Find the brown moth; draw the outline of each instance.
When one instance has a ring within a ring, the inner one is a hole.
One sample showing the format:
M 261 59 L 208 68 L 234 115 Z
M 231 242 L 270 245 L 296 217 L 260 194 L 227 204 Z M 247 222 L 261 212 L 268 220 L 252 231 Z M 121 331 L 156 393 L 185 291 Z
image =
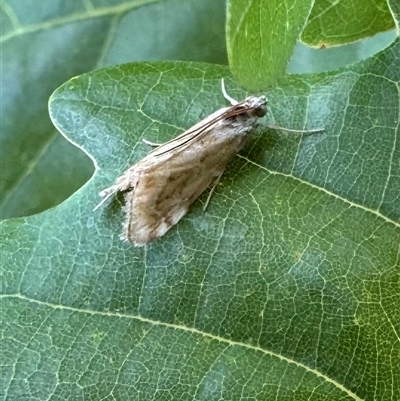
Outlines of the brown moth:
M 131 242 L 140 247 L 163 235 L 186 214 L 191 204 L 212 184 L 208 198 L 204 206 L 206 208 L 213 192 L 229 162 L 243 147 L 250 134 L 257 125 L 257 120 L 267 114 L 267 98 L 263 96 L 250 96 L 239 103 L 227 94 L 222 79 L 222 91 L 225 98 L 230 102 L 231 106 L 222 108 L 212 114 L 175 138 L 161 145 L 144 142 L 158 147 L 118 177 L 114 185 L 104 190 L 99 195 L 105 198 L 95 209 L 116 193 L 122 191 L 128 191 L 125 196 L 125 205 L 126 219 L 122 238 Z

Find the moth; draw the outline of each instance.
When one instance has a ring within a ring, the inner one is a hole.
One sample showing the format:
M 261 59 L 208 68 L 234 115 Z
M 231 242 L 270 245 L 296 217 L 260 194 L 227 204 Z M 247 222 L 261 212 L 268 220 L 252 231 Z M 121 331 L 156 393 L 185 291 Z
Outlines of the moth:
M 258 119 L 265 116 L 267 112 L 267 98 L 263 96 L 250 96 L 239 102 L 227 95 L 223 79 L 221 83 L 223 96 L 232 104 L 218 110 L 175 138 L 160 145 L 143 140 L 148 144 L 158 147 L 117 178 L 115 184 L 99 193 L 104 198 L 95 209 L 99 207 L 108 199 L 118 192 L 125 192 L 125 212 L 126 216 L 122 238 L 138 246 L 142 246 L 155 239 L 162 236 L 186 214 L 191 204 L 211 185 L 211 188 L 203 209 L 207 208 L 213 192 L 231 159 L 243 148 L 251 132 L 256 128 Z

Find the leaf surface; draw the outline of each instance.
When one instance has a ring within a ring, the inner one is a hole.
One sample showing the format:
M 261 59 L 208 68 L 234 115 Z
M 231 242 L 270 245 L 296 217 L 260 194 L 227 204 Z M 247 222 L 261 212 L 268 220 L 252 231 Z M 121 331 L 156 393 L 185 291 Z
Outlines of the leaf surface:
M 141 249 L 119 241 L 119 235 L 123 214 L 118 196 L 108 207 L 92 212 L 100 190 L 111 184 L 122 171 L 150 151 L 140 140 L 165 141 L 225 104 L 220 89 L 220 78 L 225 77 L 230 95 L 241 100 L 246 94 L 231 81 L 227 67 L 196 63 L 176 62 L 128 64 L 97 71 L 72 79 L 56 91 L 50 102 L 51 117 L 60 130 L 95 159 L 97 171 L 89 182 L 61 205 L 40 215 L 3 222 L 1 231 L 3 288 L 1 329 L 4 347 L 2 392 L 5 399 L 162 399 L 235 400 L 239 399 L 318 400 L 397 400 L 399 395 L 399 254 L 400 224 L 396 200 L 399 196 L 399 40 L 373 58 L 335 74 L 289 77 L 284 86 L 268 93 L 272 119 L 282 126 L 296 128 L 325 126 L 323 134 L 298 135 L 266 130 L 255 135 L 241 154 L 231 163 L 206 213 L 201 212 L 205 193 L 180 223 L 159 240 Z

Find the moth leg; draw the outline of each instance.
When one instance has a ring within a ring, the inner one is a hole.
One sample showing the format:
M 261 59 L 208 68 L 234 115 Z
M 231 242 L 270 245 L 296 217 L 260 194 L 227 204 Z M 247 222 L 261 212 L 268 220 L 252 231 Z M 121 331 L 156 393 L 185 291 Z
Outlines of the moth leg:
M 221 82 L 221 87 L 224 98 L 230 102 L 232 106 L 237 105 L 238 103 L 238 101 L 237 101 L 228 95 L 225 88 L 224 80 L 222 77 Z
M 142 137 L 142 141 L 146 144 L 153 147 L 158 147 L 164 145 L 161 143 L 157 143 L 149 141 L 143 138 Z
M 223 174 L 223 172 L 217 176 L 214 180 L 212 186 L 205 204 L 203 208 L 203 211 L 205 211 L 208 206 L 209 203 L 211 199 L 213 193 L 221 178 Z
M 309 134 L 313 133 L 322 132 L 324 131 L 324 128 L 320 128 L 309 130 L 298 130 L 285 128 L 274 124 L 267 124 L 266 127 L 270 129 L 279 130 L 286 132 L 299 133 L 299 134 L 304 133 Z

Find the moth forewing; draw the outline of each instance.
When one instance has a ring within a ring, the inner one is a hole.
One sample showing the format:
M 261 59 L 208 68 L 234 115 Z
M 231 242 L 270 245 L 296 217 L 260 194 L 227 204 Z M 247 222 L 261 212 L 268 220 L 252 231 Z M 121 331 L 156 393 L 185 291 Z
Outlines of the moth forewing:
M 220 109 L 178 136 L 170 141 L 158 147 L 136 164 L 127 170 L 117 179 L 115 184 L 99 194 L 107 199 L 118 191 L 128 191 L 125 197 L 125 205 L 126 219 L 122 237 L 138 246 L 144 245 L 150 241 L 163 235 L 186 214 L 190 206 L 214 181 L 219 179 L 224 172 L 228 163 L 244 145 L 249 134 L 255 127 L 258 118 L 266 114 L 267 99 L 263 96 L 251 96 L 240 102 L 232 102 L 232 106 Z

